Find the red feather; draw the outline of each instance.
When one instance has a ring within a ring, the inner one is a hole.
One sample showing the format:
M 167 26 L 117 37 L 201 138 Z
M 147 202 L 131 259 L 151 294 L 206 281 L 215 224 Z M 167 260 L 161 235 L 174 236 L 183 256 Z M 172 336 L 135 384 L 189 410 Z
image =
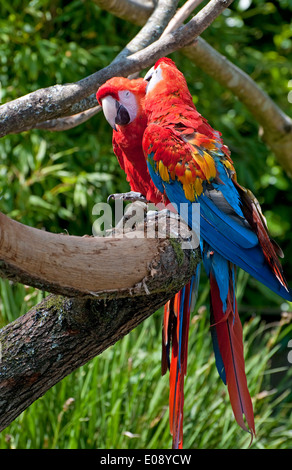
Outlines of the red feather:
M 245 365 L 243 351 L 242 325 L 238 313 L 236 301 L 233 290 L 232 276 L 230 273 L 230 286 L 228 295 L 226 312 L 224 312 L 218 286 L 215 278 L 210 272 L 211 304 L 211 309 L 214 322 L 212 326 L 216 331 L 220 353 L 223 361 L 226 375 L 226 382 L 228 389 L 231 404 L 235 418 L 239 425 L 245 430 L 249 429 L 253 437 L 255 434 L 255 429 L 252 403 L 249 392 L 245 372 Z M 245 415 L 248 429 L 242 416 Z
M 165 366 L 168 365 L 170 371 L 169 376 L 170 393 L 169 394 L 169 413 L 170 431 L 173 437 L 172 447 L 179 450 L 183 445 L 183 417 L 184 395 L 184 380 L 187 370 L 188 342 L 190 311 L 191 281 L 184 288 L 184 293 L 181 291 L 170 301 L 166 304 L 164 314 L 162 358 L 162 372 L 165 373 Z M 169 353 L 171 343 L 171 359 L 169 359 Z
M 247 220 L 257 235 L 266 260 L 277 278 L 284 287 L 288 290 L 288 285 L 283 273 L 283 269 L 278 257 L 279 255 L 282 259 L 284 255 L 281 249 L 274 240 L 271 239 L 268 230 L 267 225 L 259 204 L 256 198 L 251 191 L 246 189 L 234 181 L 234 183 L 241 197 L 243 212 Z
M 146 83 L 143 79 L 131 80 L 121 77 L 114 77 L 101 86 L 97 93 L 97 98 L 100 103 L 104 97 L 109 95 L 118 100 L 118 90 L 128 89 L 136 95 L 139 106 L 140 112 L 134 121 L 125 126 L 118 126 L 118 131 L 113 131 L 113 148 L 121 167 L 125 172 L 132 191 L 141 192 L 147 200 L 155 204 L 162 203 L 169 205 L 169 200 L 159 192 L 150 177 L 142 146 L 142 137 L 148 121 L 142 107 L 142 103 L 145 93 Z M 177 293 L 175 297 L 166 303 L 164 310 L 164 317 L 162 335 L 162 349 L 161 370 L 163 375 L 170 369 L 170 394 L 169 398 L 170 412 L 170 426 L 173 437 L 173 447 L 182 448 L 183 434 L 184 377 L 186 373 L 187 361 L 187 353 L 190 307 L 190 283 L 185 288 L 183 312 L 183 318 L 180 318 L 180 313 L 182 298 L 182 292 Z M 182 344 L 179 343 L 178 329 L 182 320 Z M 170 347 L 172 349 L 170 359 Z

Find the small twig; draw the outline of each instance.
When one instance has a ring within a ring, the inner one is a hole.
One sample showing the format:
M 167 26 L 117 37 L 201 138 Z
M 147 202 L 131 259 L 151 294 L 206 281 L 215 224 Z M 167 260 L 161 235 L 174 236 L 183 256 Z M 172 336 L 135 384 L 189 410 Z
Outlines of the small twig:
M 78 126 L 83 123 L 90 119 L 101 111 L 101 106 L 96 106 L 96 107 L 89 109 L 78 114 L 62 118 L 58 118 L 51 120 L 44 121 L 32 127 L 34 128 L 47 130 L 52 131 L 63 131 L 71 129 Z

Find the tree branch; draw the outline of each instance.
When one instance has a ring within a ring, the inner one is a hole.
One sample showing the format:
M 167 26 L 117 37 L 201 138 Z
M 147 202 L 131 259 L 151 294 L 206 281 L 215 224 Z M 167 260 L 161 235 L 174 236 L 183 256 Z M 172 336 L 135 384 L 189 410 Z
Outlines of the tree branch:
M 149 220 L 146 233 L 144 225 L 138 224 L 135 231 L 124 230 L 116 231 L 115 236 L 99 237 L 87 236 L 83 237 L 71 236 L 63 234 L 55 234 L 27 226 L 17 222 L 0 213 L 0 276 L 53 293 L 70 296 L 108 297 L 111 292 L 119 291 L 120 296 L 134 295 L 144 289 L 147 281 L 147 286 L 153 284 L 152 275 L 153 270 L 158 273 L 157 264 L 159 260 L 164 264 L 163 253 L 169 245 L 173 246 L 165 237 L 171 233 L 174 221 L 167 222 L 162 212 L 159 216 L 159 232 L 157 232 L 153 222 Z M 167 277 L 168 282 L 175 273 L 171 270 Z M 169 228 L 165 227 L 168 222 Z
M 178 0 L 158 0 L 157 6 L 149 18 L 147 22 L 138 33 L 117 56 L 112 63 L 113 64 L 120 61 L 124 58 L 146 47 L 152 43 L 159 38 L 162 34 L 165 28 L 168 24 L 170 20 L 173 16 L 177 8 Z
M 0 276 L 60 294 L 68 297 L 50 295 L 30 311 L 0 331 L 1 358 L 0 365 L 0 431 L 4 428 L 34 401 L 64 377 L 113 344 L 153 313 L 185 285 L 193 274 L 199 258 L 193 249 L 184 249 L 181 244 L 182 239 L 188 244 L 189 231 L 184 224 L 180 225 L 181 238 L 174 240 L 159 237 L 169 227 L 168 233 L 172 233 L 172 225 L 177 234 L 177 221 L 170 219 L 162 219 L 157 223 L 152 219 L 137 226 L 136 230 L 124 233 L 117 232 L 117 237 L 77 237 L 49 233 L 22 225 L 0 214 Z M 145 238 L 144 233 L 155 235 L 159 238 Z
M 2 360 L 0 366 L 0 431 L 10 424 L 16 417 L 49 389 L 62 379 L 97 355 L 101 354 L 104 350 L 114 344 L 165 303 L 171 295 L 176 294 L 174 289 L 167 292 L 151 292 L 151 296 L 145 294 L 127 298 L 107 299 L 84 299 L 60 297 L 51 295 L 30 311 L 0 331 L 0 343 L 2 347 Z
M 172 19 L 170 21 L 165 29 L 163 33 L 163 35 L 165 35 L 173 31 L 183 24 L 183 23 L 197 7 L 201 4 L 203 0 L 188 0 L 176 13 Z
M 153 11 L 154 7 L 154 2 L 145 0 L 146 1 L 132 0 L 92 0 L 101 8 L 110 11 L 113 15 L 118 17 L 122 19 L 126 19 L 131 22 L 138 25 L 143 25 L 147 20 Z
M 157 7 L 153 12 L 145 25 L 140 31 L 117 56 L 111 64 L 117 63 L 129 55 L 145 47 L 159 37 L 175 11 L 178 0 L 159 0 Z M 38 123 L 32 125 L 25 128 L 26 131 L 36 128 L 52 131 L 64 131 L 75 127 L 85 122 L 96 114 L 101 110 L 101 106 L 96 106 L 95 92 L 90 97 L 85 99 L 83 103 L 88 103 L 85 106 L 89 108 L 70 116 L 61 118 L 51 119 Z M 113 1 L 108 4 L 116 12 L 129 11 L 134 11 L 134 2 L 127 1 L 125 4 L 117 4 Z M 145 12 L 149 13 L 150 9 L 146 4 Z M 104 2 L 100 2 L 102 7 Z
M 36 129 L 40 129 L 52 131 L 65 131 L 71 129 L 80 125 L 87 121 L 100 112 L 102 108 L 99 105 L 94 107 L 77 114 L 62 118 L 58 118 L 41 122 L 36 124 L 29 128 L 26 128 L 26 131 L 36 128 Z
M 171 2 L 170 6 L 164 4 L 159 8 L 155 9 L 150 21 L 147 22 L 147 28 L 143 28 L 138 34 L 123 50 L 116 58 L 115 61 L 130 54 L 142 49 L 153 42 L 154 37 L 162 34 L 164 36 L 179 27 L 191 13 L 203 0 L 189 0 L 179 9 L 174 17 L 167 23 L 175 11 L 175 7 L 178 2 Z M 101 110 L 101 106 L 97 106 L 72 116 L 44 121 L 25 130 L 30 130 L 34 128 L 52 131 L 64 131 L 75 127 L 85 122 L 95 115 Z M 127 0 L 124 2 L 119 2 L 113 1 L 107 4 L 107 8 L 113 13 L 117 11 L 127 15 L 134 11 L 145 11 L 146 16 L 149 12 L 149 7 L 145 9 L 142 3 L 129 2 Z M 99 6 L 103 7 L 105 3 L 104 1 L 94 0 Z M 121 15 L 115 15 L 121 17 Z M 137 15 L 135 17 L 137 21 Z M 141 22 L 141 16 L 139 18 Z
M 110 78 L 117 75 L 126 76 L 139 71 L 153 64 L 157 59 L 174 51 L 186 45 L 205 30 L 225 8 L 229 6 L 233 0 L 211 0 L 203 9 L 184 26 L 156 41 L 141 51 L 136 52 L 129 57 L 121 59 L 99 71 L 73 84 L 63 85 L 57 85 L 44 89 L 39 90 L 0 106 L 0 120 L 1 124 L 0 137 L 14 132 L 20 132 L 35 125 L 40 122 L 62 116 L 76 114 L 97 104 L 93 97 L 98 87 Z

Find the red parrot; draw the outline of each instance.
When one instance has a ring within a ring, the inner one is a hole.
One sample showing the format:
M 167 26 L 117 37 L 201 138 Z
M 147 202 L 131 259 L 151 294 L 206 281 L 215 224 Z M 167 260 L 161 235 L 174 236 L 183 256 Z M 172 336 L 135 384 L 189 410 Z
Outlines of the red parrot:
M 142 147 L 142 138 L 147 125 L 147 119 L 143 109 L 143 102 L 145 95 L 146 83 L 142 78 L 133 80 L 115 76 L 99 88 L 96 95 L 98 101 L 102 106 L 105 117 L 113 129 L 113 149 L 121 167 L 125 172 L 132 191 L 140 193 L 151 203 L 157 204 L 161 203 L 166 205 L 170 203 L 165 194 L 158 190 L 150 177 Z M 198 265 L 197 272 L 188 284 L 169 301 L 165 304 L 162 334 L 162 375 L 164 375 L 169 367 L 170 373 L 170 392 L 169 396 L 170 416 L 170 427 L 173 438 L 173 447 L 182 447 L 183 441 L 183 411 L 184 389 L 184 376 L 186 376 L 189 322 L 191 307 L 195 302 L 198 286 L 200 264 Z M 179 331 L 183 331 L 180 338 Z
M 143 148 L 150 175 L 157 188 L 176 206 L 181 217 L 192 227 L 196 221 L 192 220 L 192 204 L 200 203 L 200 232 L 203 263 L 210 278 L 211 314 L 212 335 L 217 367 L 220 375 L 227 386 L 235 418 L 241 427 L 250 430 L 252 437 L 255 433 L 253 411 L 245 375 L 241 324 L 237 309 L 235 294 L 235 266 L 239 266 L 285 299 L 292 301 L 291 291 L 286 282 L 278 256 L 283 256 L 282 251 L 269 235 L 265 220 L 258 202 L 251 192 L 238 184 L 235 171 L 228 148 L 224 145 L 220 133 L 212 128 L 205 118 L 201 116 L 194 105 L 183 74 L 178 70 L 173 61 L 167 58 L 161 58 L 145 76 L 147 84 L 144 106 L 148 123 L 143 136 Z
M 141 193 L 150 202 L 157 204 L 164 201 L 164 197 L 151 180 L 142 148 L 142 139 L 147 123 L 147 119 L 143 109 L 143 100 L 145 96 L 146 84 L 142 78 L 131 80 L 121 77 L 114 77 L 108 81 L 98 89 L 96 96 L 98 101 L 102 106 L 105 117 L 113 129 L 112 143 L 114 152 L 122 169 L 124 170 L 132 191 Z

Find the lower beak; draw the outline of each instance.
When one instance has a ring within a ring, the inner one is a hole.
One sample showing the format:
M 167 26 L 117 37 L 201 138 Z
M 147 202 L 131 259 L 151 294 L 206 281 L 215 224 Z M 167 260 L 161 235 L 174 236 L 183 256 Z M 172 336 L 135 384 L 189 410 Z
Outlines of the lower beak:
M 128 112 L 126 108 L 121 104 L 120 104 L 118 108 L 117 113 L 115 120 L 115 124 L 125 126 L 123 125 L 127 125 L 130 121 L 130 117 Z

